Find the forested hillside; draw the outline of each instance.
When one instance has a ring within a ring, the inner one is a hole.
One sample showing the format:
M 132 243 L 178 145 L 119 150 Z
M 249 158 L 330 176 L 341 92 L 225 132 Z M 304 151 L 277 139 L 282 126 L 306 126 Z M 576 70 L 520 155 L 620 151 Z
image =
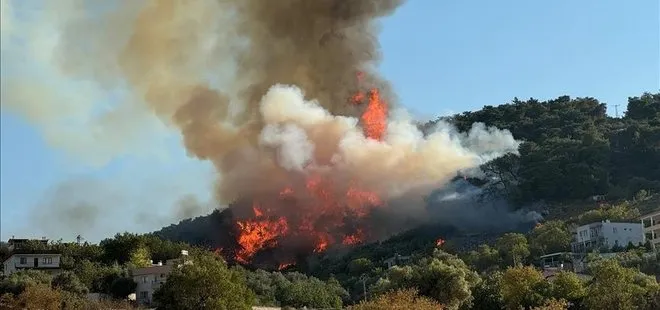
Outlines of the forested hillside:
M 606 195 L 608 199 L 630 198 L 640 191 L 656 191 L 660 189 L 660 94 L 647 94 L 628 99 L 628 109 L 622 118 L 607 117 L 605 105 L 592 98 L 572 98 L 565 96 L 544 102 L 533 99 L 525 101 L 514 99 L 512 103 L 498 106 L 486 106 L 479 111 L 462 113 L 449 118 L 461 131 L 468 130 L 473 123 L 478 122 L 510 130 L 516 139 L 524 141 L 519 150 L 521 155 L 511 155 L 496 159 L 482 168 L 500 181 L 491 185 L 493 193 L 505 195 L 514 202 L 523 203 L 541 200 L 556 202 L 586 198 L 596 195 Z

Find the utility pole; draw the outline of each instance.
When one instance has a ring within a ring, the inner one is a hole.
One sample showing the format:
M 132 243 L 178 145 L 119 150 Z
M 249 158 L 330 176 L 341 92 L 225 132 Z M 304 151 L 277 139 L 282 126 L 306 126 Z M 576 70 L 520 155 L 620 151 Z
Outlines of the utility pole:
M 363 275 L 359 278 L 361 279 L 363 283 L 363 288 L 364 300 L 366 303 L 367 299 L 366 284 L 366 276 L 365 274 L 361 274 Z
M 619 115 L 618 110 L 619 104 L 614 105 L 615 107 L 615 112 L 616 118 L 619 118 Z

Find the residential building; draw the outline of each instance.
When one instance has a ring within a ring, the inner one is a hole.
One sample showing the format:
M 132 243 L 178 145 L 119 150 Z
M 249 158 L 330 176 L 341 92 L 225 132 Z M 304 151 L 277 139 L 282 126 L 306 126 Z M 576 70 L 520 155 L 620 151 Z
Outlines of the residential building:
M 137 283 L 136 292 L 136 301 L 142 305 L 151 305 L 153 301 L 153 294 L 162 284 L 166 282 L 168 276 L 174 267 L 180 267 L 184 264 L 192 263 L 187 259 L 188 251 L 183 250 L 181 254 L 181 258 L 168 260 L 164 264 L 160 262 L 147 267 L 132 269 L 132 274 L 133 280 Z
M 13 238 L 8 241 L 9 256 L 3 261 L 3 271 L 4 275 L 8 276 L 21 270 L 30 269 L 40 270 L 48 273 L 55 274 L 59 273 L 62 271 L 60 266 L 61 254 L 55 251 L 49 250 L 38 250 L 28 249 L 23 246 L 30 241 L 46 244 L 49 243 L 47 239 L 36 240 L 24 239 L 17 239 Z
M 153 294 L 166 280 L 173 267 L 172 265 L 164 265 L 160 263 L 149 267 L 137 268 L 132 272 L 133 279 L 137 283 L 136 292 L 136 300 L 139 304 L 146 305 L 150 305 L 153 300 Z
M 387 268 L 390 268 L 397 265 L 402 264 L 408 263 L 411 259 L 411 256 L 402 256 L 398 254 L 395 254 L 394 256 L 385 260 L 384 262 L 387 266 Z
M 556 252 L 558 253 L 553 253 L 540 256 L 540 267 L 545 270 L 551 270 L 558 269 L 565 270 L 563 269 L 572 270 L 572 263 L 574 259 L 573 253 L 567 252 Z
M 644 243 L 644 236 L 642 224 L 638 223 L 611 222 L 607 220 L 577 227 L 573 232 L 572 251 L 576 253 L 585 253 L 593 250 L 610 249 L 616 246 L 625 247 L 630 243 L 637 245 Z
M 660 209 L 651 213 L 644 215 L 640 217 L 640 222 L 642 223 L 644 231 L 645 241 L 647 240 L 651 242 L 652 246 L 655 248 L 658 243 L 660 243 Z

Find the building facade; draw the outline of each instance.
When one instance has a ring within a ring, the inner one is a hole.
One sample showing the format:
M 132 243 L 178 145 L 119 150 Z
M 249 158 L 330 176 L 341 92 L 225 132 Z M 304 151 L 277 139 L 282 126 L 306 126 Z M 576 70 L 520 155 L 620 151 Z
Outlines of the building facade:
M 142 268 L 136 268 L 132 273 L 133 280 L 137 283 L 136 292 L 136 301 L 142 305 L 151 305 L 153 301 L 153 294 L 167 279 L 167 277 L 172 270 L 172 265 L 158 264 Z
M 644 215 L 640 217 L 640 221 L 643 226 L 645 241 L 645 243 L 647 239 L 651 243 L 654 248 L 656 248 L 657 244 L 660 243 L 660 210 Z
M 184 249 L 181 253 L 181 258 L 168 260 L 164 264 L 161 262 L 145 267 L 132 270 L 132 275 L 133 279 L 137 284 L 135 296 L 135 300 L 141 305 L 152 305 L 153 301 L 153 295 L 157 289 L 166 282 L 168 276 L 174 268 L 182 267 L 182 265 L 192 263 L 188 258 L 188 252 Z
M 642 224 L 638 223 L 611 222 L 608 220 L 606 221 L 593 223 L 577 227 L 573 232 L 572 251 L 576 253 L 583 253 L 595 250 L 605 249 L 609 250 L 616 246 L 625 247 L 629 244 L 639 245 L 644 243 L 644 234 Z
M 31 269 L 43 271 L 52 274 L 56 274 L 62 271 L 60 266 L 61 254 L 50 250 L 34 250 L 23 247 L 26 243 L 41 243 L 45 245 L 49 243 L 47 239 L 36 240 L 24 239 L 17 239 L 13 238 L 8 241 L 9 256 L 3 261 L 3 269 L 4 275 L 8 276 L 22 270 Z

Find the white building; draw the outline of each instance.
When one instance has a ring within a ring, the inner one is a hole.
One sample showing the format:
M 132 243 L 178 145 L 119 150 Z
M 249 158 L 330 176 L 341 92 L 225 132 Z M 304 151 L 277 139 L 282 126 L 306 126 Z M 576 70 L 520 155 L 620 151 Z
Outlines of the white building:
M 573 236 L 572 251 L 578 253 L 582 253 L 597 249 L 605 248 L 610 249 L 615 246 L 626 247 L 630 242 L 634 245 L 639 245 L 644 243 L 644 236 L 642 224 L 636 223 L 610 222 L 608 219 L 607 221 L 599 222 L 581 226 L 575 229 Z
M 59 274 L 62 270 L 60 266 L 61 254 L 50 250 L 32 250 L 22 248 L 22 245 L 28 242 L 37 242 L 47 244 L 49 240 L 45 239 L 40 240 L 18 239 L 11 238 L 8 242 L 8 248 L 10 251 L 10 255 L 3 262 L 3 269 L 4 275 L 8 276 L 22 270 L 31 269 L 43 271 L 52 274 Z
M 660 210 L 656 211 L 642 216 L 641 215 L 640 220 L 643 226 L 645 238 L 645 243 L 648 239 L 655 248 L 658 243 L 660 243 Z
M 60 264 L 61 254 L 40 252 L 36 253 L 22 253 L 18 251 L 13 253 L 3 262 L 4 274 L 8 276 L 21 270 L 30 269 L 40 270 L 52 274 L 56 274 L 61 272 Z
M 152 266 L 134 269 L 132 275 L 134 280 L 137 284 L 136 291 L 136 300 L 139 304 L 146 305 L 150 305 L 153 300 L 153 293 L 166 281 L 167 277 L 171 271 L 173 266 L 169 265 L 156 264 Z
M 137 283 L 136 292 L 136 301 L 142 305 L 151 305 L 153 301 L 153 294 L 162 284 L 166 282 L 168 276 L 174 267 L 179 267 L 183 264 L 187 264 L 191 262 L 186 259 L 189 252 L 183 250 L 181 254 L 183 258 L 179 259 L 173 259 L 169 260 L 164 264 L 160 262 L 147 267 L 132 269 L 132 274 L 133 280 Z

